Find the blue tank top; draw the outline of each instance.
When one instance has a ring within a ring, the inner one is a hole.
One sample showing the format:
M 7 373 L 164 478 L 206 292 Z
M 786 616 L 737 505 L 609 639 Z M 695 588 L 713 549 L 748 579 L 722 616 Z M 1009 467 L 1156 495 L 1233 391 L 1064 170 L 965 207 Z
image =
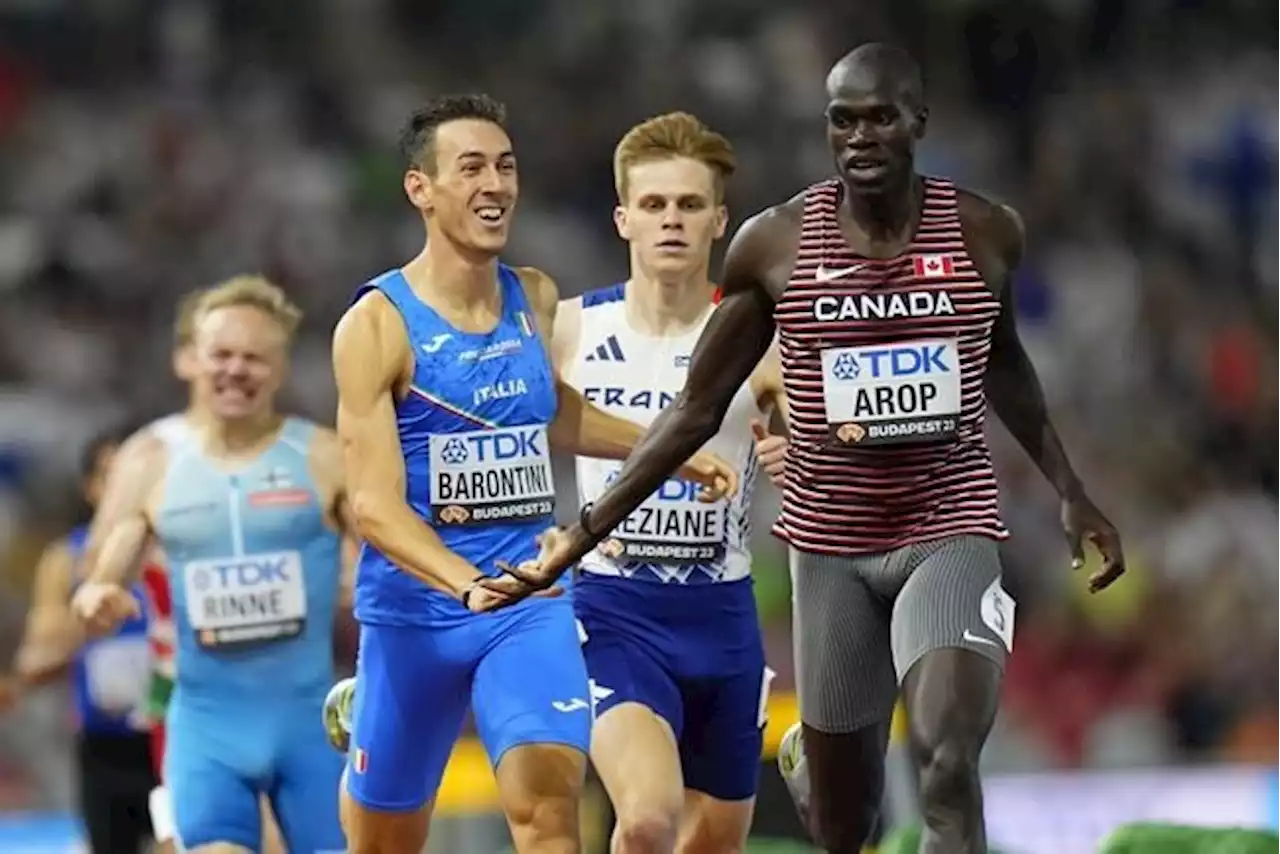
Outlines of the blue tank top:
M 71 666 L 74 702 L 82 732 L 99 735 L 137 734 L 138 729 L 130 723 L 130 716 L 144 698 L 150 676 L 151 664 L 146 632 L 147 622 L 141 611 L 145 598 L 140 587 L 135 586 L 132 592 L 140 603 L 140 615 L 127 620 L 110 636 L 88 640 L 77 653 Z M 84 578 L 81 563 L 88 536 L 88 526 L 79 526 L 69 533 L 66 542 L 73 559 L 72 591 L 78 588 Z
M 172 446 L 155 530 L 169 564 L 176 636 L 177 696 L 215 702 L 304 698 L 324 697 L 333 679 L 332 632 L 340 574 L 340 536 L 326 524 L 326 512 L 310 471 L 309 448 L 316 429 L 312 423 L 292 418 L 285 421 L 276 441 L 250 463 L 232 471 L 205 456 L 193 441 Z
M 397 427 L 405 462 L 407 503 L 436 531 L 446 546 L 487 574 L 497 574 L 495 560 L 521 561 L 537 556 L 536 536 L 554 522 L 554 488 L 547 432 L 558 406 L 555 378 L 519 277 L 511 268 L 497 266 L 503 307 L 498 323 L 489 333 L 471 334 L 456 329 L 414 294 L 400 270 L 388 272 L 360 288 L 356 300 L 373 289 L 381 291 L 400 312 L 415 359 L 411 389 L 397 405 Z M 471 617 L 459 601 L 403 571 L 367 542 L 362 548 L 357 578 L 355 613 L 360 622 L 393 625 L 433 625 Z

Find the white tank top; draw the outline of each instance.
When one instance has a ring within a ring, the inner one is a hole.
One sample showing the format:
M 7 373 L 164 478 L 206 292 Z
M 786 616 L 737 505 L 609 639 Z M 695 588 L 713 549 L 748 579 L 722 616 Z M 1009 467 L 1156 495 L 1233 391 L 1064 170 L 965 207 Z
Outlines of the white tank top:
M 719 455 L 740 472 L 740 489 L 733 499 L 708 505 L 697 501 L 698 486 L 672 478 L 650 497 L 580 562 L 585 572 L 667 583 L 696 584 L 738 581 L 751 575 L 749 504 L 757 469 L 750 420 L 763 417 L 749 383 L 737 390 L 719 432 L 703 448 Z M 678 337 L 654 337 L 635 332 L 627 322 L 623 283 L 584 294 L 579 349 L 564 371 L 564 380 L 581 392 L 588 401 L 610 413 L 647 427 L 683 388 L 692 351 L 715 306 L 710 306 L 696 326 Z M 622 462 L 578 456 L 575 462 L 580 503 L 595 502 L 622 469 Z

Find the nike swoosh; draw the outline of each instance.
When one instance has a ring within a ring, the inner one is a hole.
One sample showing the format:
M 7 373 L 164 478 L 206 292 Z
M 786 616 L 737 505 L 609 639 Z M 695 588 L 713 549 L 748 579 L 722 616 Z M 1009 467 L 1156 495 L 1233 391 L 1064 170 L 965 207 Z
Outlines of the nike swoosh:
M 984 637 L 976 635 L 967 629 L 963 631 L 962 639 L 967 642 L 971 642 L 987 644 L 994 646 L 1000 646 L 1001 644 L 994 640 Z
M 859 264 L 850 267 L 838 269 L 830 269 L 820 265 L 815 272 L 815 279 L 820 282 L 830 281 L 848 276 L 868 266 L 867 264 Z

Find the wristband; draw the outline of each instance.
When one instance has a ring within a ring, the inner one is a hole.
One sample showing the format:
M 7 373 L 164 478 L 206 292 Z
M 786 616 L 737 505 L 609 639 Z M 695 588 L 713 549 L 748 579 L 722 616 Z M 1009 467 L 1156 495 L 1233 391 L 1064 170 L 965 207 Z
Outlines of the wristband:
M 580 527 L 587 536 L 593 539 L 599 539 L 599 535 L 594 532 L 588 522 L 588 517 L 594 506 L 594 502 L 588 502 L 581 507 L 578 523 Z

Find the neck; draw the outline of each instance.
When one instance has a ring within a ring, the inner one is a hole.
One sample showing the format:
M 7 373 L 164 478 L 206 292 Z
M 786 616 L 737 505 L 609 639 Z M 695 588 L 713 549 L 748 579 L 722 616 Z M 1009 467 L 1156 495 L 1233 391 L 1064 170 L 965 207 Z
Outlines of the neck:
M 703 315 L 711 301 L 714 287 L 709 281 L 705 264 L 692 274 L 677 279 L 669 280 L 645 274 L 634 262 L 625 298 L 628 321 L 636 331 L 653 336 L 662 336 L 682 333 L 693 327 Z
M 252 451 L 261 445 L 263 440 L 275 432 L 284 418 L 270 409 L 261 413 L 234 420 L 208 419 L 204 426 L 205 444 L 207 451 L 214 456 L 233 456 Z
M 854 223 L 872 240 L 888 242 L 908 238 L 918 206 L 918 192 L 922 184 L 918 176 L 911 172 L 900 181 L 876 193 L 860 193 L 845 185 L 845 202 Z
M 420 254 L 403 267 L 403 272 L 413 289 L 421 294 L 431 294 L 433 303 L 445 307 L 468 308 L 491 303 L 497 292 L 497 256 L 464 251 L 442 234 L 429 240 Z

